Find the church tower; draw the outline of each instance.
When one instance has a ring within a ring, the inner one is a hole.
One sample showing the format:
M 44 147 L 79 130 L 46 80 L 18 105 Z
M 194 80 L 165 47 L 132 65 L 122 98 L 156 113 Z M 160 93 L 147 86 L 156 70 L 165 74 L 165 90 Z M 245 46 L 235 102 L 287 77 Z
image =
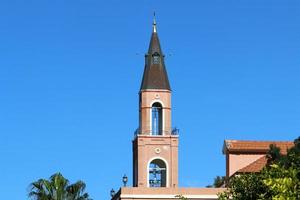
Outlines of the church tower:
M 111 193 L 111 200 L 178 200 L 177 195 L 182 195 L 187 198 L 193 200 L 218 200 L 217 194 L 226 190 L 226 188 L 184 188 L 178 186 L 178 146 L 179 138 L 177 129 L 172 129 L 171 120 L 171 110 L 172 112 L 171 97 L 172 93 L 164 60 L 165 58 L 162 50 L 160 44 L 155 20 L 154 19 L 150 43 L 148 51 L 145 57 L 145 64 L 143 76 L 139 94 L 139 127 L 136 131 L 132 142 L 133 152 L 133 187 L 126 187 L 127 179 L 126 175 L 123 178 L 124 187 L 121 187 L 116 193 L 112 188 Z
M 171 128 L 171 89 L 164 61 L 164 55 L 161 48 L 157 31 L 156 23 L 154 18 L 152 33 L 148 52 L 145 56 L 145 66 L 141 86 L 139 93 L 139 127 L 136 132 L 133 142 L 133 187 L 168 187 L 178 187 L 178 131 Z

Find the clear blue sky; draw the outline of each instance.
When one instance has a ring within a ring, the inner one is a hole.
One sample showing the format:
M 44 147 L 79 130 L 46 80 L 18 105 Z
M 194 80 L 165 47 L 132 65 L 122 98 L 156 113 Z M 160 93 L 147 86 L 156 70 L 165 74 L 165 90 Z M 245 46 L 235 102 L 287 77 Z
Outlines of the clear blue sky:
M 150 37 L 153 9 L 157 12 L 158 31 L 164 52 L 167 56 L 166 63 L 173 92 L 173 125 L 180 129 L 180 185 L 194 187 L 210 185 L 215 175 L 225 175 L 225 161 L 221 151 L 224 139 L 279 140 L 292 140 L 300 135 L 300 1 L 253 0 L 237 1 L 170 1 L 147 1 L 143 0 L 129 1 L 100 1 L 93 0 L 79 1 L 1 0 L 0 6 L 0 143 L 1 199 L 26 199 L 27 191 L 29 183 L 41 177 L 46 178 L 59 171 L 73 182 L 80 179 L 86 182 L 88 191 L 95 200 L 109 199 L 109 192 L 112 187 L 116 189 L 121 185 L 121 178 L 125 172 L 132 182 L 131 142 L 134 130 L 138 127 L 138 93 L 144 65 L 144 54 L 148 47 Z

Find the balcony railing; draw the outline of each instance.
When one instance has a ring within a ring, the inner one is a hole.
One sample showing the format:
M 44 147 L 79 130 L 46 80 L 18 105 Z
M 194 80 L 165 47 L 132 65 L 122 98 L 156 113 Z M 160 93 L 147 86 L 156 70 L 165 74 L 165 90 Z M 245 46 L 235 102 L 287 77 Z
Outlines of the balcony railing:
M 174 127 L 171 132 L 171 135 L 179 135 L 179 129 L 176 127 Z
M 167 131 L 163 130 L 161 135 L 175 135 L 179 135 L 179 129 L 177 127 L 173 127 L 171 131 Z M 160 135 L 156 135 L 152 134 L 152 132 L 150 130 L 142 132 L 141 132 L 139 128 L 137 128 L 134 133 L 135 138 L 138 135 L 147 135 L 160 136 Z

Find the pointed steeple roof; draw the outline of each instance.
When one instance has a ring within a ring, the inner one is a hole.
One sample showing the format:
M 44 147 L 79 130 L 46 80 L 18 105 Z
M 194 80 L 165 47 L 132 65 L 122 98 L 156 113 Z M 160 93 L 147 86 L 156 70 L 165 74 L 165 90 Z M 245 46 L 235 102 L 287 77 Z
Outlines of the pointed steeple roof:
M 156 22 L 155 18 L 154 17 L 153 25 L 153 29 L 152 33 L 149 47 L 148 52 L 145 56 L 145 65 L 143 77 L 141 86 L 141 90 L 154 89 L 156 89 L 171 90 L 165 65 L 164 62 L 164 55 L 161 48 L 158 35 L 157 33 Z

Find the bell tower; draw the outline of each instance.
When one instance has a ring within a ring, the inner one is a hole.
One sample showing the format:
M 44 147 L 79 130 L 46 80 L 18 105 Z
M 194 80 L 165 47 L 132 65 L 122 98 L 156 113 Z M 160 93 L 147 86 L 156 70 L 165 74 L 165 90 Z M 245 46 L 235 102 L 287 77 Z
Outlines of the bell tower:
M 133 187 L 178 187 L 178 131 L 171 129 L 171 89 L 164 61 L 164 55 L 161 48 L 157 31 L 156 22 L 154 18 L 153 24 L 153 28 L 148 52 L 145 56 L 145 66 L 141 86 L 139 93 L 139 127 L 136 132 L 133 141 Z

